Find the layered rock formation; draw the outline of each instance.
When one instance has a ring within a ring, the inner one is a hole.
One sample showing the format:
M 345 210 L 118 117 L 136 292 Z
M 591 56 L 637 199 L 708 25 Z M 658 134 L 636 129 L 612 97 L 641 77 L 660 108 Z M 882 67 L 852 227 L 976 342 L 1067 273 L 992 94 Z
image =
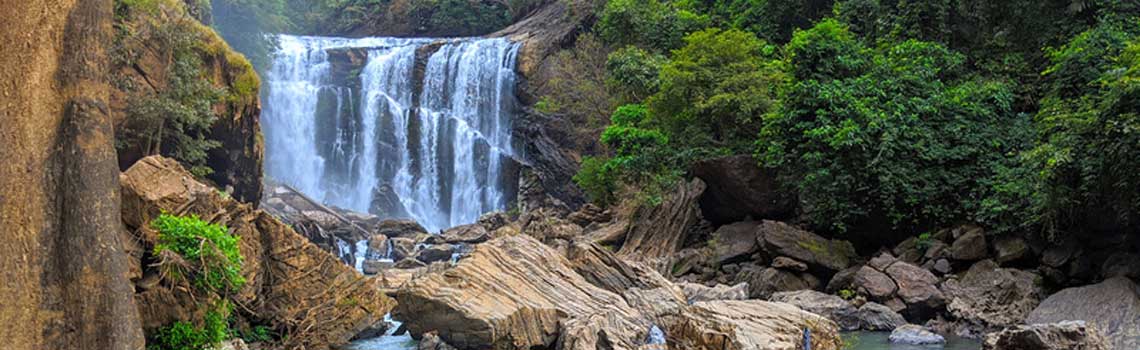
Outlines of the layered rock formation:
M 1103 335 L 1095 327 L 1091 327 L 1082 321 L 1067 321 L 1051 324 L 1038 324 L 1013 327 L 986 336 L 983 345 L 983 350 L 1108 350 L 1112 348 Z
M 316 246 L 284 224 L 264 212 L 221 195 L 217 190 L 198 182 L 174 160 L 153 156 L 141 160 L 122 175 L 123 209 L 122 220 L 135 236 L 141 247 L 132 250 L 136 283 L 142 285 L 149 275 L 156 274 L 146 262 L 158 234 L 147 224 L 161 213 L 180 215 L 196 215 L 202 219 L 228 227 L 231 233 L 240 237 L 239 248 L 245 260 L 241 271 L 247 282 L 240 292 L 230 297 L 243 317 L 266 321 L 287 335 L 285 346 L 318 349 L 345 343 L 356 334 L 377 321 L 394 306 L 394 301 L 381 293 L 372 279 L 366 278 L 331 254 Z M 187 309 L 196 307 L 194 300 L 185 300 L 176 281 L 163 281 L 162 285 L 141 287 L 136 297 L 144 328 L 153 329 L 172 322 L 193 311 Z
M 0 321 L 4 322 L 0 335 L 8 349 L 141 349 L 144 343 L 127 275 L 128 265 L 120 235 L 118 189 L 112 122 L 107 105 L 109 93 L 106 50 L 110 43 L 112 12 L 110 1 L 84 1 L 2 0 L 0 6 L 8 12 L 0 23 L 0 38 L 6 47 L 0 54 L 0 117 L 4 121 L 0 136 L 0 220 L 4 244 L 0 246 Z
M 1098 328 L 1107 338 L 1113 349 L 1140 349 L 1140 287 L 1127 278 L 1118 277 L 1093 285 L 1065 289 L 1045 299 L 1025 318 L 1028 324 L 1051 323 L 1072 320 L 1084 321 Z

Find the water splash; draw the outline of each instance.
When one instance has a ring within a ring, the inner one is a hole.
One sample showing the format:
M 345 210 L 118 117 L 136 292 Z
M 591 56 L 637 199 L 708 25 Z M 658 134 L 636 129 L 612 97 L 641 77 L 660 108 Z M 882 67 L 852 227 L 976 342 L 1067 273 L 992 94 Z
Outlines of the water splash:
M 266 172 L 272 178 L 291 185 L 323 203 L 362 212 L 374 212 L 372 204 L 377 186 L 390 184 L 408 214 L 431 232 L 475 221 L 482 213 L 504 209 L 510 199 L 505 173 L 507 160 L 514 154 L 511 137 L 511 117 L 518 109 L 514 93 L 516 79 L 514 69 L 518 45 L 503 39 L 470 39 L 446 41 L 422 63 L 422 81 L 416 81 L 417 51 L 436 40 L 430 39 L 378 38 L 351 39 L 282 35 L 272 67 L 266 76 L 267 95 L 262 119 L 266 140 Z M 367 61 L 359 70 L 359 80 L 337 81 L 328 52 L 350 48 L 367 51 Z

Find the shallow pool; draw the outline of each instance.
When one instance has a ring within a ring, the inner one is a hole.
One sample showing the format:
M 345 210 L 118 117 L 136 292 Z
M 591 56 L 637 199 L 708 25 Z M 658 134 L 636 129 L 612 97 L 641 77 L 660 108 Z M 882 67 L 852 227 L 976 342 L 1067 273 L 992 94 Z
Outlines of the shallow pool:
M 915 345 L 891 344 L 888 339 L 890 332 L 847 332 L 842 335 L 848 347 L 844 350 L 981 350 L 981 342 L 976 340 L 963 338 L 955 336 L 946 336 L 947 343 L 936 345 Z

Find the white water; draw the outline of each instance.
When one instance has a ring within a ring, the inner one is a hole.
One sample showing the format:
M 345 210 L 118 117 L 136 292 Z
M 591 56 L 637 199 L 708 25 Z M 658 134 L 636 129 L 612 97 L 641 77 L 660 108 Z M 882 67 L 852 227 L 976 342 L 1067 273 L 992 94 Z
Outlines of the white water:
M 474 39 L 450 40 L 426 59 L 418 100 L 413 79 L 417 48 L 430 44 L 432 39 L 371 38 L 359 39 L 283 36 L 271 70 L 266 76 L 267 95 L 262 121 L 266 139 L 266 171 L 269 176 L 294 187 L 321 202 L 352 210 L 390 216 L 394 213 L 379 213 L 371 207 L 376 187 L 389 183 L 407 213 L 431 232 L 475 221 L 482 213 L 505 208 L 509 200 L 504 177 L 506 160 L 513 154 L 510 123 L 516 109 L 514 68 L 518 45 L 503 39 Z M 366 64 L 360 68 L 358 85 L 335 80 L 327 49 L 362 48 L 368 51 Z

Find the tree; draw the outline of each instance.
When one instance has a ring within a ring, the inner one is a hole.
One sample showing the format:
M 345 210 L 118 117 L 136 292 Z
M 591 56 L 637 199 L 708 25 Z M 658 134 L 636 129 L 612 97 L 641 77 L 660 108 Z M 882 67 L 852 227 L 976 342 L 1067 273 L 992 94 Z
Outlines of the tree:
M 809 30 L 798 32 L 784 49 L 794 76 L 782 93 L 779 108 L 768 114 L 756 145 L 764 166 L 779 168 L 783 179 L 799 193 L 805 211 L 813 225 L 835 231 L 886 229 L 910 232 L 972 219 L 982 210 L 980 203 L 995 196 L 992 186 L 1002 169 L 1016 164 L 1015 153 L 1026 145 L 1025 120 L 1011 111 L 1012 94 L 1005 83 L 968 77 L 963 56 L 935 43 L 911 40 L 879 48 L 867 48 L 850 33 L 845 25 L 828 19 Z

